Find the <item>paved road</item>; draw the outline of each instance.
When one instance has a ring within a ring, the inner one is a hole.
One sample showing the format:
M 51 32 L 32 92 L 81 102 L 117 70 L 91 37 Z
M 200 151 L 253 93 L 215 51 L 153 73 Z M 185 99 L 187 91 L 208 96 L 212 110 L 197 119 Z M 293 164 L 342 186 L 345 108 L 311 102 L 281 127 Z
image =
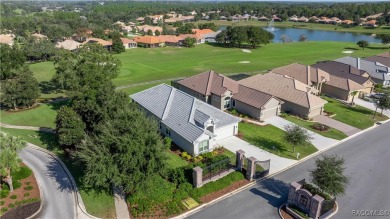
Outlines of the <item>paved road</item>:
M 390 210 L 390 147 L 389 145 L 390 123 L 386 123 L 374 129 L 362 134 L 327 151 L 325 154 L 336 154 L 345 158 L 346 164 L 346 173 L 350 178 L 350 183 L 344 197 L 337 198 L 340 208 L 335 218 L 353 218 L 352 211 L 360 209 L 367 210 Z M 315 158 L 306 161 L 294 167 L 271 178 L 264 180 L 249 188 L 235 195 L 203 209 L 188 218 L 197 218 L 201 219 L 205 218 L 222 219 L 238 218 L 242 219 L 251 218 L 279 218 L 277 212 L 277 208 L 287 200 L 288 184 L 294 181 L 300 180 L 304 178 L 309 179 L 308 169 L 313 169 Z M 387 217 L 376 217 L 379 218 L 389 218 Z
M 47 219 L 68 219 L 75 218 L 75 202 L 70 181 L 59 163 L 51 156 L 41 151 L 26 147 L 20 152 L 20 156 L 24 163 L 32 169 L 39 184 L 43 192 L 44 200 L 44 206 L 38 218 Z

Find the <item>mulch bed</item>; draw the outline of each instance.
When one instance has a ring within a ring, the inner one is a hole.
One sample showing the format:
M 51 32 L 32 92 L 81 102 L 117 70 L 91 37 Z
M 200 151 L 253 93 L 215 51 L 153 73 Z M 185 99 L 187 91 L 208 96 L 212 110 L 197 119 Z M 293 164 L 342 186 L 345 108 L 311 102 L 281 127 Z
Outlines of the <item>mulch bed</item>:
M 33 172 L 30 176 L 24 179 L 20 180 L 21 184 L 21 187 L 17 189 L 13 189 L 15 190 L 9 194 L 7 198 L 0 199 L 2 201 L 4 201 L 4 204 L 0 206 L 0 209 L 4 207 L 8 208 L 10 210 L 9 204 L 14 204 L 16 208 L 16 204 L 15 204 L 17 201 L 21 201 L 24 199 L 29 199 L 36 198 L 40 199 L 40 193 L 39 188 Z M 32 190 L 27 191 L 25 188 L 27 186 L 32 186 Z M 17 195 L 16 199 L 11 199 L 11 195 L 12 197 L 13 195 Z M 27 197 L 23 197 L 27 193 L 31 194 Z M 20 166 L 26 166 L 23 162 Z
M 284 205 L 281 209 L 281 211 L 280 211 L 283 218 L 286 219 L 296 219 L 294 217 L 289 214 L 286 210 L 286 206 Z
M 34 104 L 29 109 L 28 107 L 24 108 L 19 108 L 15 110 L 16 109 L 9 108 L 4 112 L 9 113 L 15 113 L 23 111 L 30 110 L 36 108 L 40 106 L 41 105 L 36 103 Z
M 235 190 L 251 182 L 243 178 L 243 180 L 238 181 L 229 186 L 225 188 L 206 195 L 200 198 L 200 200 L 202 203 L 206 203 L 218 198 Z

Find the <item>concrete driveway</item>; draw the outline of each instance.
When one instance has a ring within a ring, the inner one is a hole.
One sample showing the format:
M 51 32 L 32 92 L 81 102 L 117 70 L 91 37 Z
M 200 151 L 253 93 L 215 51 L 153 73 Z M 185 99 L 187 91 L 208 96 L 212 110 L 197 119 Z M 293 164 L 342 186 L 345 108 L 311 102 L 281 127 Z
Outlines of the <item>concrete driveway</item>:
M 323 150 L 332 145 L 338 142 L 337 140 L 325 137 L 309 130 L 307 129 L 306 129 L 313 139 L 312 138 L 311 143 L 319 150 Z M 283 130 L 285 130 L 285 126 L 290 125 L 297 125 L 289 121 L 278 116 L 275 116 L 271 118 L 265 120 L 265 122 L 279 128 Z
M 357 98 L 353 101 L 356 102 L 354 103 L 358 105 L 372 110 L 375 111 L 376 109 L 374 102 L 371 102 L 363 100 L 359 98 Z M 390 117 L 390 110 L 383 110 L 383 114 Z M 379 114 L 381 110 L 379 108 L 378 110 Z
M 51 156 L 44 152 L 26 146 L 19 154 L 24 163 L 32 169 L 42 192 L 44 197 L 42 210 L 38 216 L 39 218 L 46 219 L 51 219 L 55 218 L 68 219 L 76 218 L 75 199 L 73 194 L 74 190 L 70 181 L 70 180 L 60 164 Z
M 239 150 L 243 150 L 245 152 L 245 156 L 248 157 L 254 156 L 257 160 L 263 161 L 266 160 L 271 159 L 270 166 L 269 174 L 272 174 L 286 168 L 287 167 L 297 162 L 296 160 L 293 160 L 285 158 L 280 157 L 274 154 L 270 153 L 255 146 L 250 144 L 247 142 L 237 137 L 233 136 L 219 141 L 217 143 L 227 149 L 233 152 L 234 153 Z
M 313 120 L 338 130 L 349 136 L 350 136 L 357 133 L 361 131 L 360 129 L 354 127 L 336 120 L 326 116 L 322 115 L 319 115 L 315 117 L 314 116 Z

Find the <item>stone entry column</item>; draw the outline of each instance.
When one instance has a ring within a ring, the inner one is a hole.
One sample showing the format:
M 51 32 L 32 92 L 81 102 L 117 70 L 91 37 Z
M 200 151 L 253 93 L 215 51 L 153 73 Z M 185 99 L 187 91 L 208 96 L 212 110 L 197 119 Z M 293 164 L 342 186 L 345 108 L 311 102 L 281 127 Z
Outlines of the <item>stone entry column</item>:
M 242 169 L 244 165 L 245 159 L 244 161 L 245 153 L 243 150 L 239 150 L 237 151 L 236 152 L 236 166 L 238 170 L 238 171 L 242 171 Z
M 320 216 L 322 205 L 322 203 L 324 200 L 325 199 L 318 195 L 316 195 L 311 198 L 311 203 L 309 211 L 309 216 L 312 218 L 319 218 Z
M 194 169 L 193 167 L 193 186 L 196 188 L 198 188 L 202 186 L 203 170 L 203 169 L 199 167 L 195 167 Z
M 257 160 L 257 159 L 253 157 L 249 157 L 247 160 L 248 164 L 247 167 L 246 178 L 250 181 L 252 181 L 254 178 L 256 168 L 255 163 Z

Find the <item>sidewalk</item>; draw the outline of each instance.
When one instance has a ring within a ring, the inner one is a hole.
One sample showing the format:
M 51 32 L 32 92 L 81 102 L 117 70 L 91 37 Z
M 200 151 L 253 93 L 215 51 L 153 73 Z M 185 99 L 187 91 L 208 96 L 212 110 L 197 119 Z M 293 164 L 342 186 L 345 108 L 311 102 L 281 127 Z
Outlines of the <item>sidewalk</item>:
M 54 129 L 43 127 L 26 126 L 22 126 L 12 125 L 8 124 L 0 123 L 0 127 L 15 129 L 30 130 L 37 131 L 41 131 L 49 133 L 53 133 L 55 132 Z
M 313 139 L 312 138 L 311 143 L 319 150 L 323 150 L 338 142 L 338 140 L 333 139 L 325 137 L 307 129 L 306 129 Z M 272 125 L 283 130 L 285 130 L 285 126 L 288 125 L 295 125 L 295 124 L 287 120 L 277 116 L 276 116 L 266 120 L 267 123 Z
M 269 174 L 272 174 L 284 169 L 293 164 L 298 162 L 298 161 L 280 157 L 274 154 L 268 152 L 250 144 L 247 142 L 237 137 L 234 136 L 218 141 L 218 144 L 231 151 L 234 153 L 239 150 L 243 150 L 245 152 L 245 156 L 248 157 L 254 156 L 257 160 L 262 161 L 266 160 L 271 159 Z

